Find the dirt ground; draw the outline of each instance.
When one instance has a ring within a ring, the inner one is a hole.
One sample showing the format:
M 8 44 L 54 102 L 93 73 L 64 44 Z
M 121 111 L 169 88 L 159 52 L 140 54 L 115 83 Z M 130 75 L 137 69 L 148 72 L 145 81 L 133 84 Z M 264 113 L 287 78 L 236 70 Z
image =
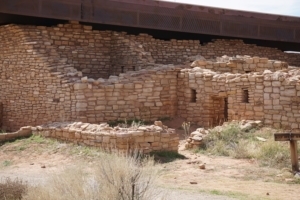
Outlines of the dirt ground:
M 227 157 L 221 157 L 201 154 L 183 149 L 183 141 L 182 141 L 178 152 L 186 157 L 186 159 L 179 159 L 169 162 L 157 164 L 160 169 L 160 174 L 158 182 L 159 186 L 169 193 L 168 199 L 213 199 L 217 200 L 222 199 L 258 199 L 299 200 L 300 184 L 290 184 L 291 176 L 287 169 L 264 168 L 259 166 L 255 160 L 234 159 Z M 73 146 L 71 151 L 70 144 L 55 142 L 55 144 L 45 144 L 44 142 L 36 141 L 25 143 L 21 140 L 10 143 L 7 143 L 0 146 L 0 178 L 6 177 L 19 178 L 27 181 L 31 184 L 44 184 L 53 173 L 60 172 L 69 166 L 86 163 L 86 166 L 92 166 L 96 158 L 89 156 L 83 156 L 87 153 L 85 148 Z M 205 164 L 205 169 L 199 169 L 201 164 Z

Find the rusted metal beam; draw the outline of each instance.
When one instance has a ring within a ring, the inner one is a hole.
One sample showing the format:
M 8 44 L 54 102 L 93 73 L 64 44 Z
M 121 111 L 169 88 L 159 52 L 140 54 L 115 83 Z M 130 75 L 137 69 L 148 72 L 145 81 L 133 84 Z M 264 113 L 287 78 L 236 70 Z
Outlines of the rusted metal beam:
M 241 11 L 192 5 L 181 4 L 172 2 L 165 2 L 149 0 L 0 0 L 0 13 L 14 14 L 66 20 L 75 20 L 84 22 L 125 26 L 132 27 L 145 28 L 172 31 L 235 37 L 300 43 L 300 17 L 293 17 Z

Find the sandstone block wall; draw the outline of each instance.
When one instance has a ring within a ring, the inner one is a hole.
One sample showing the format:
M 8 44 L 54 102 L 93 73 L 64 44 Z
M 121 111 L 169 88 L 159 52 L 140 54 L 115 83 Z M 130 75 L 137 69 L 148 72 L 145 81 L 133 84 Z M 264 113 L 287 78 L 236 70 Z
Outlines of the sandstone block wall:
M 168 66 L 159 66 L 152 69 L 137 71 L 139 72 L 130 72 L 116 76 L 112 76 L 108 79 L 99 79 L 97 80 L 84 78 L 79 82 L 74 83 L 74 98 L 71 99 L 76 103 L 75 116 L 76 114 L 78 120 L 91 123 L 109 121 L 119 119 L 131 119 L 154 120 L 163 117 L 173 117 L 176 115 L 177 105 L 177 74 L 180 68 L 170 65 Z
M 3 113 L 2 128 L 8 130 L 16 130 L 23 126 L 44 124 L 57 121 L 80 121 L 93 123 L 128 118 L 137 118 L 145 120 L 152 120 L 162 117 L 184 116 L 191 121 L 199 120 L 206 125 L 218 123 L 226 118 L 233 119 L 245 117 L 249 119 L 256 116 L 260 119 L 265 117 L 268 124 L 278 123 L 281 119 L 285 125 L 298 115 L 289 113 L 288 102 L 292 102 L 293 108 L 292 113 L 297 111 L 297 96 L 286 96 L 285 90 L 298 94 L 293 81 L 286 83 L 282 80 L 279 87 L 276 78 L 274 90 L 264 85 L 267 76 L 263 74 L 265 69 L 271 70 L 276 75 L 278 71 L 291 80 L 297 79 L 296 72 L 285 72 L 280 70 L 286 67 L 289 62 L 298 64 L 300 55 L 287 54 L 275 49 L 245 44 L 240 40 L 218 40 L 203 46 L 198 41 L 176 40 L 165 41 L 155 39 L 143 33 L 137 36 L 109 31 L 98 31 L 89 26 L 84 26 L 73 22 L 69 24 L 61 24 L 53 27 L 9 25 L 0 26 L 0 101 L 3 105 Z M 204 64 L 196 64 L 205 69 L 192 69 L 197 71 L 179 71 L 182 66 L 167 66 L 159 63 L 181 63 L 198 54 L 202 54 L 205 58 L 211 58 L 225 54 L 239 55 L 244 54 L 277 58 L 287 62 L 272 61 L 265 58 L 246 58 L 241 62 L 237 59 L 229 61 L 227 57 L 222 57 L 217 62 L 205 60 Z M 249 103 L 240 103 L 246 91 L 248 89 Z M 266 104 L 271 101 L 275 103 L 270 111 Z M 274 106 L 278 101 L 278 87 L 280 96 L 279 107 Z M 224 109 L 228 105 L 228 113 L 224 115 Z M 291 123 L 296 127 L 296 119 Z M 269 93 L 269 100 L 265 93 Z M 280 108 L 286 111 L 281 113 Z M 209 73 L 203 72 L 210 69 Z
M 0 101 L 3 105 L 3 124 L 2 128 L 6 130 L 16 130 L 23 126 L 30 125 L 36 125 L 65 119 L 70 121 L 72 108 L 71 97 L 71 88 L 69 84 L 70 80 L 65 78 L 68 73 L 72 73 L 76 70 L 65 63 L 54 49 L 48 45 L 49 39 L 43 35 L 44 30 L 33 26 L 25 26 L 8 25 L 0 27 Z
M 216 57 L 220 57 L 224 55 L 230 56 L 230 57 L 238 55 L 248 55 L 252 57 L 265 57 L 274 60 L 278 60 L 286 62 L 291 66 L 299 66 L 300 60 L 300 54 L 293 54 L 285 53 L 278 49 L 269 47 L 258 46 L 254 44 L 244 44 L 243 40 L 233 39 L 229 40 L 225 39 L 217 39 L 202 46 L 198 54 L 202 55 L 207 59 L 215 59 Z
M 258 57 L 243 56 L 237 55 L 238 56 L 230 57 L 226 56 L 218 57 L 217 56 L 216 61 L 211 61 L 200 58 L 196 59 L 191 65 L 193 67 L 202 67 L 202 68 L 211 70 L 218 73 L 239 73 L 241 74 L 255 72 L 262 72 L 266 70 L 267 69 L 273 72 L 283 69 L 287 69 L 289 65 L 285 62 L 280 61 L 276 60 L 269 60 L 268 58 Z
M 244 73 L 220 73 L 210 70 L 215 63 L 206 62 L 201 61 L 193 63 L 194 69 L 182 69 L 178 77 L 178 115 L 183 117 L 192 122 L 193 121 L 204 127 L 211 127 L 222 124 L 225 121 L 248 119 L 261 120 L 265 122 L 265 124 L 280 128 L 290 128 L 299 129 L 298 118 L 299 114 L 299 103 L 298 99 L 300 84 L 299 77 L 300 71 L 298 68 L 286 67 L 286 63 L 259 58 L 242 57 L 239 59 L 235 58 L 227 63 L 227 67 L 229 66 L 237 71 L 238 66 L 237 62 L 249 65 L 256 65 L 255 69 L 260 69 L 260 66 L 267 65 L 267 69 L 263 71 Z M 278 71 L 272 72 L 275 68 Z M 217 69 L 221 69 L 219 65 Z
M 38 134 L 44 136 L 77 143 L 91 146 L 100 147 L 107 150 L 117 149 L 117 150 L 126 152 L 128 151 L 139 150 L 144 153 L 148 153 L 152 151 L 166 150 L 169 151 L 177 151 L 179 143 L 179 135 L 174 131 L 176 130 L 153 125 L 149 126 L 144 126 L 125 128 L 116 127 L 114 128 L 108 126 L 108 124 L 91 124 L 79 122 L 72 123 L 68 122 L 63 123 L 55 123 L 43 126 L 32 127 L 34 134 Z

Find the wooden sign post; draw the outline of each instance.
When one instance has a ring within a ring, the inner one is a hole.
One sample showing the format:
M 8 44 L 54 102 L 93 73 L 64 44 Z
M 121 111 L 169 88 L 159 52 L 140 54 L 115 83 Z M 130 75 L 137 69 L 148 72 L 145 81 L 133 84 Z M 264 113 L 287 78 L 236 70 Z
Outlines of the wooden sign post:
M 292 170 L 298 172 L 299 172 L 298 151 L 297 153 L 297 141 L 300 140 L 300 133 L 276 133 L 275 135 L 274 133 L 275 141 L 289 141 L 290 143 L 291 160 L 292 164 Z

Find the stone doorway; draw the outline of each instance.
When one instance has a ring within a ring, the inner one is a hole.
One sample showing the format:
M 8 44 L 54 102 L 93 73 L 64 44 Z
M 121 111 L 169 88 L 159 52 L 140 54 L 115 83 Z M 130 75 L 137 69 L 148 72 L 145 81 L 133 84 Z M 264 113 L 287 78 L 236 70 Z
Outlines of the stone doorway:
M 216 126 L 221 125 L 226 121 L 228 121 L 228 98 L 226 97 L 212 97 L 211 112 L 211 126 Z

